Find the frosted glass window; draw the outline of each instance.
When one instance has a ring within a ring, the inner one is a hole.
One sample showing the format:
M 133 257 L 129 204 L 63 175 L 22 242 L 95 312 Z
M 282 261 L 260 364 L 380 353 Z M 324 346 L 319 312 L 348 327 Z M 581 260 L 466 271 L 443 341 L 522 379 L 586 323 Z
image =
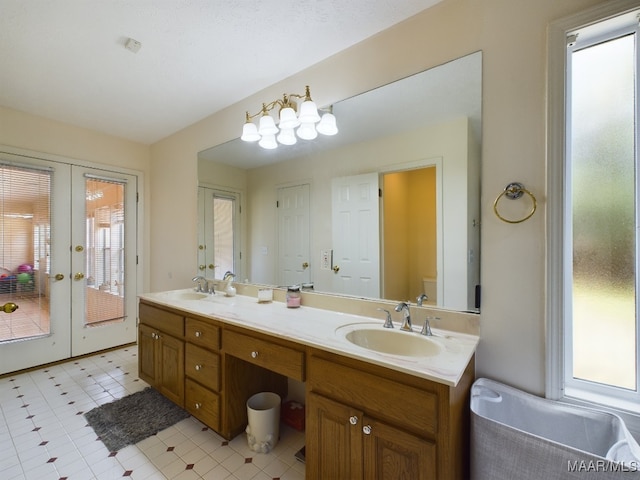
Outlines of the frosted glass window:
M 570 189 L 572 241 L 572 330 L 570 349 L 573 378 L 633 390 L 637 388 L 636 333 L 637 205 L 635 146 L 635 35 L 629 34 L 572 52 L 570 89 L 571 95 L 570 120 Z

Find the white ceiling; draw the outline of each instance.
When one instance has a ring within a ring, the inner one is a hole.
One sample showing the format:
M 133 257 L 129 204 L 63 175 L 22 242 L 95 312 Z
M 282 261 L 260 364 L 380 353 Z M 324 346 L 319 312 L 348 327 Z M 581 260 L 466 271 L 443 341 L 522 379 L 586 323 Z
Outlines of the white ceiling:
M 147 144 L 151 144 L 385 29 L 443 0 L 66 0 L 0 0 L 0 105 Z M 139 53 L 133 53 L 124 47 L 129 37 L 142 43 Z

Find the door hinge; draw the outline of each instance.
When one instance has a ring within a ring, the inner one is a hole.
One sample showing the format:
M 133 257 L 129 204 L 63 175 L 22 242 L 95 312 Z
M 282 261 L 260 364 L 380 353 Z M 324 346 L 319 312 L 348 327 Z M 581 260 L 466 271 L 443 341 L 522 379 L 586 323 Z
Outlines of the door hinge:
M 380 187 L 378 190 L 379 197 L 382 198 L 382 190 Z
M 279 201 L 276 201 L 276 208 L 279 208 Z

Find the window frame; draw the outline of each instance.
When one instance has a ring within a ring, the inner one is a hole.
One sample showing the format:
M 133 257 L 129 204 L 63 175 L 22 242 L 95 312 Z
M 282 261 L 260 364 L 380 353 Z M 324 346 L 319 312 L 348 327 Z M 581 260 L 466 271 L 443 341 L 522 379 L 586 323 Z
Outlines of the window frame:
M 547 243 L 546 284 L 547 288 L 546 329 L 547 360 L 546 365 L 546 396 L 552 399 L 585 405 L 597 406 L 620 414 L 628 423 L 631 430 L 640 433 L 640 383 L 636 387 L 636 391 L 631 394 L 615 387 L 602 387 L 591 383 L 567 378 L 572 374 L 565 370 L 565 357 L 567 353 L 565 339 L 570 333 L 565 323 L 566 314 L 570 314 L 570 303 L 567 297 L 571 279 L 572 246 L 569 227 L 564 224 L 571 219 L 566 200 L 568 193 L 565 188 L 569 175 L 566 117 L 567 107 L 567 87 L 569 80 L 567 36 L 581 29 L 623 15 L 635 18 L 636 45 L 638 45 L 638 3 L 632 0 L 615 0 L 550 24 L 548 31 L 547 125 Z M 579 48 L 602 40 L 601 34 L 587 39 Z M 638 131 L 636 127 L 636 164 L 638 160 Z M 606 36 L 612 36 L 615 29 L 609 29 Z M 622 27 L 615 34 L 630 28 Z M 640 278 L 640 272 L 636 272 L 636 279 Z M 638 114 L 638 100 L 635 107 Z

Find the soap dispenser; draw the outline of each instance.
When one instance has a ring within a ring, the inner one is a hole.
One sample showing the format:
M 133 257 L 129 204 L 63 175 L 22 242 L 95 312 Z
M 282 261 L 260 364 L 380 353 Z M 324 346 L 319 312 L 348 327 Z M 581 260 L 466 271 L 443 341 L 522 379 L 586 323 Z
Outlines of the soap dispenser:
M 233 279 L 235 278 L 235 274 L 229 271 L 227 271 L 224 276 L 222 280 L 226 281 L 225 290 L 225 296 L 232 297 L 236 295 L 236 289 L 232 284 Z

